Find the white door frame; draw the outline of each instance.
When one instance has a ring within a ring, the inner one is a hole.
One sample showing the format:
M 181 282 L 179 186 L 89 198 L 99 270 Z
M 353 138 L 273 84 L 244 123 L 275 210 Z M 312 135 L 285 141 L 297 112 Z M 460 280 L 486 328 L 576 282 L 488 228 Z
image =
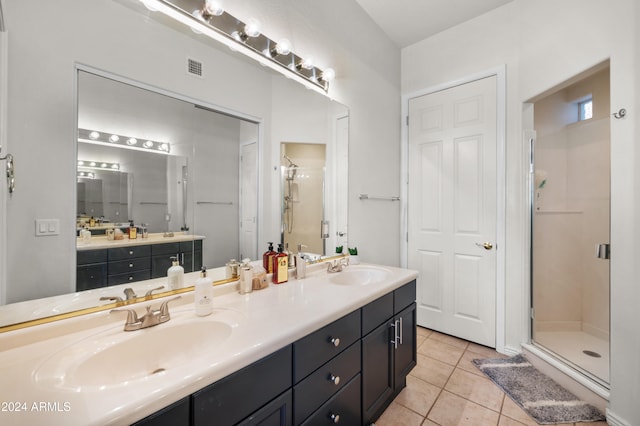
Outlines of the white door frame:
M 496 351 L 505 353 L 506 337 L 506 326 L 505 322 L 506 308 L 506 258 L 505 254 L 506 242 L 505 200 L 506 184 L 506 157 L 505 153 L 506 139 L 506 65 L 501 66 L 411 93 L 402 96 L 401 155 L 401 237 L 400 248 L 401 266 L 406 268 L 408 264 L 408 185 L 409 181 L 408 170 L 408 155 L 409 139 L 407 122 L 409 107 L 409 101 L 414 98 L 430 94 L 492 76 L 496 76 L 497 80 L 496 96 L 497 94 L 496 136 L 497 173 L 496 240 Z
M 5 156 L 8 152 L 7 140 L 8 106 L 8 35 L 4 28 L 0 28 L 0 146 L 2 149 L 0 152 L 0 157 Z M 5 161 L 0 161 L 0 268 L 0 306 L 6 304 L 6 279 L 7 231 L 7 201 L 8 193 L 5 176 Z M 2 14 L 1 5 L 0 6 L 0 19 Z

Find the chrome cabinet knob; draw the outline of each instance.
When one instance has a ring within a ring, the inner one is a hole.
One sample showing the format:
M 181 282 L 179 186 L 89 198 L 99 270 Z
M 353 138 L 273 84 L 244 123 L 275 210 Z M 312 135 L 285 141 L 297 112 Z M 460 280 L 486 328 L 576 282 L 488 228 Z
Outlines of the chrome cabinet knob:
M 134 265 L 131 263 L 129 264 L 129 268 L 133 268 Z
M 129 252 L 130 255 L 133 255 L 134 253 L 131 249 Z
M 333 423 L 338 423 L 340 419 L 340 416 L 337 414 L 333 414 L 333 412 L 330 416 L 330 420 L 331 419 Z
M 331 338 L 330 342 L 335 346 L 333 347 L 338 347 L 340 344 L 340 339 L 338 338 Z
M 329 378 L 330 381 L 334 383 L 334 385 L 339 385 L 340 381 L 340 377 L 335 375 L 331 374 Z

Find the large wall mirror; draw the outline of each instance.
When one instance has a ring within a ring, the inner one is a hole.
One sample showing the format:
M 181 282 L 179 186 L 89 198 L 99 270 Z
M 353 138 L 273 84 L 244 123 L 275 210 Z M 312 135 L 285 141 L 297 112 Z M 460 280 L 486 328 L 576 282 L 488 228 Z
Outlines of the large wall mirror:
M 194 248 L 200 240 L 201 264 L 217 268 L 232 258 L 258 258 L 268 242 L 282 238 L 281 192 L 281 143 L 323 144 L 326 155 L 323 217 L 331 224 L 325 243 L 329 255 L 336 244 L 346 244 L 347 212 L 346 195 L 348 138 L 348 108 L 204 39 L 187 29 L 177 29 L 157 20 L 138 0 L 98 1 L 93 11 L 85 11 L 80 0 L 64 0 L 34 19 L 31 9 L 20 2 L 8 2 L 4 16 L 17 52 L 9 61 L 18 71 L 9 74 L 9 86 L 23 88 L 10 96 L 10 129 L 20 128 L 26 141 L 45 140 L 57 150 L 55 164 L 49 163 L 34 143 L 33 159 L 48 176 L 48 186 L 59 196 L 40 200 L 38 213 L 33 213 L 18 191 L 13 199 L 9 219 L 21 216 L 57 217 L 60 221 L 60 236 L 41 238 L 8 235 L 10 241 L 19 241 L 19 251 L 31 253 L 22 260 L 9 256 L 5 305 L 0 308 L 0 327 L 104 304 L 98 297 L 105 294 L 121 295 L 124 286 L 141 286 L 137 293 L 144 294 L 146 276 L 132 282 L 105 281 L 101 287 L 77 291 L 78 254 L 89 249 L 79 236 L 79 229 L 87 225 L 92 233 L 91 242 L 107 238 L 106 229 L 145 224 L 149 239 L 171 242 L 172 235 L 185 235 Z M 204 59 L 205 75 L 200 80 L 187 75 L 182 66 L 173 67 L 173 60 L 185 61 L 185 52 Z M 99 139 L 113 134 L 137 139 L 137 149 Z M 61 18 L 54 26 L 75 29 L 67 32 L 51 32 L 52 22 L 46 16 L 54 13 Z M 166 152 L 150 152 L 144 142 L 168 143 Z M 162 51 L 148 48 L 151 40 L 162 46 Z M 19 125 L 32 119 L 42 127 Z M 116 33 L 109 30 L 116 21 L 121 28 Z M 312 234 L 320 233 L 320 224 L 313 224 Z M 47 79 L 34 77 L 47 69 Z M 93 130 L 101 136 L 92 140 Z M 191 259 L 192 270 L 198 264 Z

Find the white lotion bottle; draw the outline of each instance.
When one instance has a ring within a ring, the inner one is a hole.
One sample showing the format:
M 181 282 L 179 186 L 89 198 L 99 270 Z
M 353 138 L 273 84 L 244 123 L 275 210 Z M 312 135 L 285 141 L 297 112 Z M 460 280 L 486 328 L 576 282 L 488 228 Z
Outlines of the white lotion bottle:
M 180 267 L 177 257 L 171 257 L 172 262 L 172 266 L 168 269 L 167 273 L 168 279 L 168 285 L 170 289 L 174 290 L 183 288 L 184 284 L 184 269 L 181 265 Z
M 213 309 L 213 289 L 211 280 L 207 278 L 207 274 L 206 267 L 202 267 L 200 277 L 195 284 L 194 296 L 195 310 L 196 315 L 201 316 L 206 316 L 212 313 Z

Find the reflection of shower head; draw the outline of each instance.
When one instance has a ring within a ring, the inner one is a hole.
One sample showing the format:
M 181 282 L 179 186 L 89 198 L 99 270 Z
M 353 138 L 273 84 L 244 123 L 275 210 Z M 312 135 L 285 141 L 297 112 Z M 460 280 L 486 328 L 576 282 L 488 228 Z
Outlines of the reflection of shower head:
M 299 166 L 293 162 L 286 154 L 283 154 L 283 158 L 287 160 L 289 163 L 289 167 L 293 167 L 296 168 Z

